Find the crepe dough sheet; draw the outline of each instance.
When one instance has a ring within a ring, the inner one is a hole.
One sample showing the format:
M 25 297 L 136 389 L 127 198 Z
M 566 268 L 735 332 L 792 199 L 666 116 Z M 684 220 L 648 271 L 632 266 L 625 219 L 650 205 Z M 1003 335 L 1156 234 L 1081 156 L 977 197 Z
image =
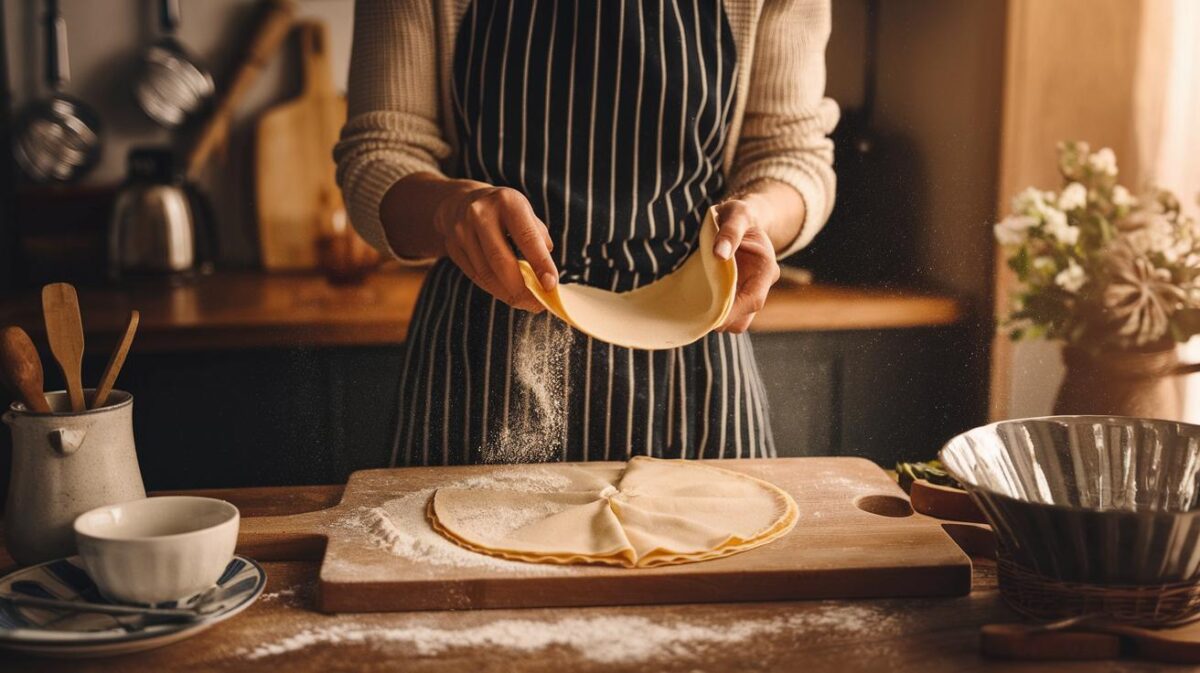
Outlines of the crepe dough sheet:
M 732 307 L 737 287 L 736 265 L 733 259 L 721 260 L 713 251 L 718 226 L 714 209 L 710 208 L 701 227 L 696 251 L 673 272 L 658 280 L 628 292 L 613 292 L 577 283 L 560 284 L 550 292 L 544 291 L 531 266 L 522 259 L 519 264 L 525 284 L 537 300 L 556 316 L 578 330 L 595 338 L 618 346 L 648 350 L 666 349 L 690 344 L 701 338 L 723 323 Z
M 495 489 L 442 488 L 435 492 L 427 511 L 433 528 L 457 544 L 480 553 L 527 562 L 566 564 L 600 564 L 633 568 L 697 562 L 732 555 L 769 543 L 793 529 L 799 513 L 792 496 L 770 483 L 736 472 L 688 461 L 637 457 L 623 467 L 607 465 L 574 465 L 561 468 L 570 483 L 558 492 L 536 493 Z

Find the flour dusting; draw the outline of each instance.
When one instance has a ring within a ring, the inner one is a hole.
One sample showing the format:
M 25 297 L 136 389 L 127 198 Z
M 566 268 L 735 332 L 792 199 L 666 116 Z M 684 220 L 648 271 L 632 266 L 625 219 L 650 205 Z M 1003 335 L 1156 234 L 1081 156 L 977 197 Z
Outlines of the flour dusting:
M 517 530 L 537 521 L 543 520 L 571 508 L 574 504 L 549 501 L 543 501 L 524 507 L 503 506 L 497 503 L 482 504 L 472 507 L 460 502 L 455 511 L 456 527 L 480 535 L 493 539 L 500 539 Z
M 562 452 L 566 420 L 565 406 L 568 393 L 568 362 L 572 339 L 571 329 L 546 311 L 538 315 L 521 314 L 514 329 L 511 369 L 513 383 L 509 399 L 510 411 L 499 430 L 494 432 L 482 446 L 482 456 L 485 463 L 522 463 L 545 462 Z
M 496 570 L 529 573 L 563 572 L 563 568 L 507 560 L 478 553 L 464 548 L 447 539 L 432 528 L 427 517 L 428 502 L 437 488 L 431 488 L 414 492 L 386 502 L 382 506 L 366 509 L 361 515 L 361 525 L 365 526 L 369 543 L 387 553 L 413 561 L 440 566 Z M 443 488 L 493 489 L 535 493 L 560 491 L 571 483 L 566 476 L 541 468 L 523 468 L 519 470 L 505 470 L 489 476 L 474 477 L 447 484 Z M 499 527 L 512 526 L 507 530 L 513 530 L 542 514 L 533 514 L 509 510 L 491 512 L 492 522 Z M 489 513 L 481 512 L 477 516 L 482 520 Z
M 873 606 L 820 603 L 816 608 L 785 616 L 755 618 L 731 622 L 700 620 L 657 620 L 642 616 L 603 615 L 565 618 L 552 621 L 525 619 L 502 619 L 461 628 L 442 628 L 418 623 L 392 626 L 346 623 L 302 630 L 294 635 L 239 652 L 244 658 L 256 660 L 288 653 L 323 644 L 388 644 L 412 649 L 418 656 L 433 656 L 457 649 L 502 648 L 518 653 L 533 652 L 556 646 L 569 648 L 585 659 L 601 663 L 626 663 L 702 656 L 708 647 L 738 644 L 759 637 L 794 635 L 805 637 L 820 633 L 842 636 L 880 635 L 897 627 L 895 620 L 882 610 Z

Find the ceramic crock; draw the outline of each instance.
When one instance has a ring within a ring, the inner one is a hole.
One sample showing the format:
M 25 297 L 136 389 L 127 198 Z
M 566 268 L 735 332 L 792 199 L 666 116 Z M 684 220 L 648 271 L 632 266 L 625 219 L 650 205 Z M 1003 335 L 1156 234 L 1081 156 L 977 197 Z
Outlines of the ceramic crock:
M 1059 415 L 1105 415 L 1182 420 L 1183 408 L 1181 381 L 1179 377 L 1196 372 L 1200 367 L 1180 364 L 1175 347 L 1171 346 L 1163 349 L 1145 352 L 1115 351 L 1093 354 L 1071 347 L 1064 348 L 1063 355 L 1066 372 L 1054 404 L 1054 414 Z
M 46 397 L 54 414 L 32 412 L 19 403 L 14 403 L 1 419 L 10 426 L 13 437 L 12 469 L 5 513 L 5 539 L 9 552 L 18 563 L 27 565 L 75 554 L 74 518 L 97 507 L 146 497 L 135 450 L 132 423 L 132 394 L 114 389 L 105 408 L 70 413 L 66 391 L 48 393 Z

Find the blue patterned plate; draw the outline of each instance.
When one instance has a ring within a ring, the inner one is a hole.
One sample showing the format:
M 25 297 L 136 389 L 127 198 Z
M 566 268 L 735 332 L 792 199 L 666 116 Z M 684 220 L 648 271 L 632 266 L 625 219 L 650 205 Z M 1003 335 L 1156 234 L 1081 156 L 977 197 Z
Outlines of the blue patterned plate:
M 158 604 L 158 608 L 193 608 L 204 615 L 190 623 L 158 623 L 154 619 L 137 616 L 119 616 L 19 606 L 0 597 L 0 648 L 64 657 L 118 654 L 155 648 L 189 637 L 239 613 L 255 601 L 265 588 L 266 573 L 258 563 L 246 557 L 234 556 L 216 586 L 211 589 L 181 601 Z M 0 579 L 0 592 L 84 603 L 112 603 L 103 597 L 87 573 L 80 558 L 76 556 L 48 562 L 19 570 Z

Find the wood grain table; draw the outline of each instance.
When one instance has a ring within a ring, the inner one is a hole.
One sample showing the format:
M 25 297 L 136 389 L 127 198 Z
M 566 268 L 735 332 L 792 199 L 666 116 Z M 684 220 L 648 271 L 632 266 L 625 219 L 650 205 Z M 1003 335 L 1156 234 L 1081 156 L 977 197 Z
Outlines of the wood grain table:
M 254 671 L 322 672 L 331 671 L 599 672 L 630 671 L 698 672 L 751 671 L 836 671 L 848 673 L 886 671 L 922 673 L 977 671 L 1137 671 L 1188 670 L 1130 661 L 1059 664 L 994 662 L 977 654 L 978 627 L 985 623 L 1015 619 L 998 599 L 993 565 L 979 560 L 971 596 L 950 599 L 821 601 L 713 605 L 325 615 L 314 611 L 316 562 L 264 563 L 270 578 L 264 596 L 244 613 L 193 638 L 165 648 L 112 658 L 75 661 L 36 658 L 0 650 L 0 669 L 7 672 Z M 190 492 L 224 498 L 238 505 L 246 516 L 295 513 L 328 507 L 339 501 L 341 486 L 312 486 Z M 12 570 L 11 560 L 0 552 L 0 566 Z

